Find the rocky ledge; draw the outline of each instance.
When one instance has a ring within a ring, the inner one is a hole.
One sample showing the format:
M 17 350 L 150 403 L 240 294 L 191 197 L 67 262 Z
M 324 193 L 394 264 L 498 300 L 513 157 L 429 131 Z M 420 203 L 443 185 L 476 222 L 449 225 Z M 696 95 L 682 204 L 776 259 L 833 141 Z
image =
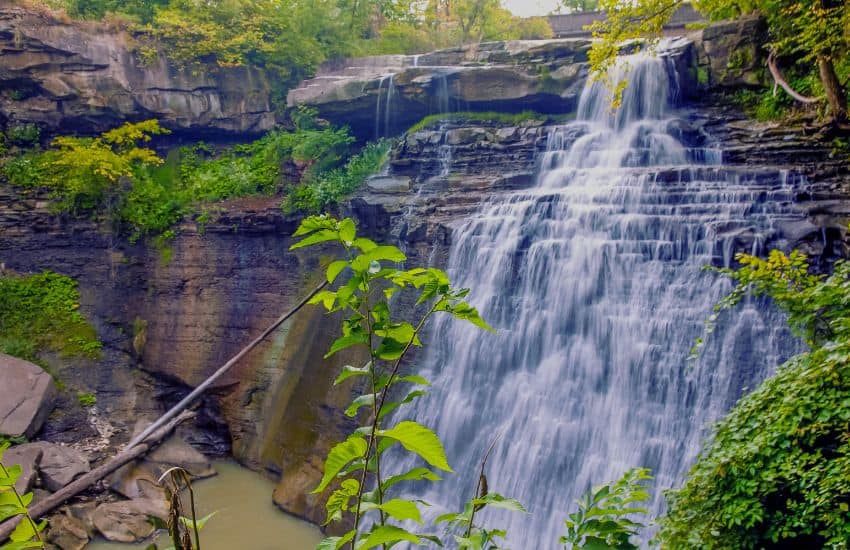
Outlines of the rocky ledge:
M 155 118 L 172 130 L 191 130 L 200 134 L 256 134 L 270 129 L 274 123 L 274 114 L 270 99 L 271 85 L 265 75 L 257 70 L 245 67 L 226 68 L 208 67 L 201 73 L 174 68 L 160 51 L 150 62 L 142 63 L 134 51 L 133 39 L 128 32 L 93 23 L 65 22 L 50 15 L 8 6 L 0 7 L 0 123 L 16 124 L 33 123 L 50 132 L 97 133 L 110 129 L 124 122 Z

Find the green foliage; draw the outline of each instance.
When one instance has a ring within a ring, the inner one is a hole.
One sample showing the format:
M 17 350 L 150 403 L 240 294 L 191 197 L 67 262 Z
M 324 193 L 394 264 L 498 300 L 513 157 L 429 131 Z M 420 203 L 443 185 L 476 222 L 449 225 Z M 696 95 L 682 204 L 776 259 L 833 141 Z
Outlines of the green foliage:
M 463 121 L 493 122 L 511 125 L 515 125 L 530 121 L 543 121 L 551 119 L 548 115 L 544 115 L 533 111 L 526 110 L 519 113 L 481 112 L 457 112 L 428 115 L 408 129 L 406 133 L 413 133 L 422 130 L 439 122 L 452 120 Z
M 10 446 L 8 442 L 2 442 L 0 446 L 0 523 L 19 516 L 21 519 L 16 527 L 9 537 L 10 541 L 0 546 L 0 550 L 21 550 L 31 548 L 44 548 L 45 545 L 40 534 L 46 526 L 47 522 L 36 523 L 29 515 L 28 508 L 33 499 L 33 493 L 20 495 L 14 485 L 23 473 L 20 465 L 6 466 L 3 462 L 3 454 Z
M 560 4 L 561 4 L 567 13 L 575 13 L 591 11 L 595 11 L 599 9 L 599 0 L 561 0 Z
M 32 146 L 38 144 L 40 137 L 40 129 L 36 124 L 29 123 L 23 124 L 13 125 L 7 128 L 6 135 L 6 139 L 12 144 L 20 146 Z
M 381 141 L 374 143 L 368 144 L 360 153 L 352 157 L 344 167 L 337 168 L 324 173 L 317 173 L 308 174 L 303 183 L 293 189 L 281 206 L 287 212 L 303 211 L 313 213 L 324 211 L 330 206 L 336 204 L 360 187 L 367 177 L 378 172 L 386 161 L 390 150 L 390 141 Z
M 683 487 L 668 494 L 669 511 L 660 521 L 659 541 L 667 547 L 731 548 L 796 547 L 803 548 L 842 547 L 850 537 L 850 514 L 847 500 L 850 488 L 850 332 L 850 263 L 837 261 L 831 276 L 810 275 L 806 257 L 796 251 L 788 256 L 774 250 L 766 260 L 739 254 L 740 269 L 721 271 L 737 283 L 733 291 L 718 306 L 709 323 L 709 333 L 719 313 L 734 306 L 750 294 L 770 297 L 788 316 L 790 325 L 806 342 L 811 349 L 788 360 L 775 375 L 742 400 L 715 429 Z
M 807 0 L 754 0 L 743 2 L 736 0 L 696 0 L 692 6 L 712 20 L 734 19 L 740 16 L 755 13 L 766 19 L 771 40 L 767 48 L 777 56 L 785 56 L 804 67 L 806 77 L 820 81 L 834 116 L 846 117 L 847 85 L 838 79 L 830 79 L 827 75 L 835 72 L 836 66 L 845 63 L 850 46 L 850 35 L 846 31 L 850 17 L 850 3 L 837 1 Z M 609 68 L 613 65 L 621 44 L 627 40 L 642 39 L 653 45 L 661 37 L 663 27 L 677 10 L 685 4 L 685 0 L 641 0 L 634 2 L 621 2 L 617 0 L 600 0 L 599 8 L 607 13 L 606 19 L 591 26 L 594 36 L 600 39 L 594 42 L 589 53 L 590 64 L 597 75 L 604 78 Z M 746 64 L 748 60 L 740 56 L 730 58 L 730 70 Z M 621 88 L 614 93 L 618 98 Z
M 97 402 L 96 396 L 90 393 L 86 393 L 78 392 L 77 396 L 79 404 L 84 407 L 89 407 L 94 406 Z
M 652 479 L 647 469 L 633 469 L 628 471 L 616 482 L 596 488 L 584 495 L 578 503 L 579 510 L 571 514 L 565 522 L 568 533 L 559 540 L 569 550 L 585 549 L 590 550 L 637 550 L 638 546 L 630 541 L 645 525 L 634 520 L 635 516 L 646 515 L 648 510 L 633 505 L 649 500 L 650 496 L 644 481 Z
M 67 355 L 79 355 L 95 357 L 99 354 L 101 346 L 92 327 L 79 312 L 79 295 L 76 282 L 68 277 L 47 271 L 42 273 L 28 276 L 5 275 L 0 277 L 0 352 L 34 361 L 39 350 L 52 349 Z
M 54 140 L 52 149 L 41 152 L 29 152 L 7 161 L 2 168 L 4 174 L 13 185 L 48 188 L 59 202 L 60 209 L 76 213 L 111 206 L 115 195 L 120 193 L 120 180 L 131 178 L 146 167 L 159 165 L 162 161 L 153 150 L 136 146 L 140 142 L 150 141 L 152 135 L 167 133 L 154 119 L 139 123 L 127 123 L 96 138 L 59 137 Z
M 353 515 L 354 528 L 342 536 L 326 538 L 317 548 L 339 549 L 350 543 L 351 550 L 391 546 L 400 542 L 419 544 L 424 540 L 439 542 L 436 537 L 427 533 L 415 533 L 389 521 L 422 523 L 420 507 L 428 504 L 422 501 L 388 497 L 391 490 L 404 481 L 439 481 L 433 469 L 451 472 L 441 440 L 432 430 L 414 421 L 389 419 L 390 412 L 396 415 L 404 406 L 425 393 L 428 382 L 420 376 L 402 374 L 405 357 L 412 348 L 422 346 L 422 330 L 433 314 L 443 312 L 487 330 L 492 330 L 465 300 L 469 289 L 453 289 L 445 273 L 435 268 L 400 270 L 394 266 L 406 260 L 404 253 L 396 247 L 377 244 L 357 235 L 353 219 L 338 220 L 325 216 L 313 216 L 305 219 L 294 234 L 302 239 L 290 248 L 294 249 L 326 243 L 336 244 L 345 253 L 327 266 L 326 278 L 337 290 L 322 290 L 309 301 L 313 304 L 322 304 L 329 313 L 340 312 L 347 316 L 342 325 L 342 334 L 332 345 L 326 357 L 347 349 L 360 350 L 364 357 L 364 366 L 345 366 L 335 383 L 359 379 L 367 392 L 355 398 L 346 415 L 369 419 L 344 441 L 334 446 L 326 457 L 323 478 L 313 492 L 318 493 L 334 488 L 327 501 L 327 523 L 340 521 L 347 515 Z M 505 536 L 503 531 L 482 529 L 473 525 L 474 511 L 486 506 L 523 510 L 517 501 L 484 491 L 469 502 L 463 513 L 444 516 L 438 520 L 467 530 L 455 539 L 460 548 L 491 549 L 493 539 Z M 387 477 L 381 466 L 384 453 L 395 445 L 402 448 L 424 464 L 405 473 Z M 396 318 L 392 312 L 390 298 L 400 293 L 418 294 L 419 318 L 414 323 Z M 394 402 L 395 395 L 408 395 Z M 368 518 L 373 520 L 369 526 L 363 522 Z M 420 389 L 406 392 L 403 387 Z

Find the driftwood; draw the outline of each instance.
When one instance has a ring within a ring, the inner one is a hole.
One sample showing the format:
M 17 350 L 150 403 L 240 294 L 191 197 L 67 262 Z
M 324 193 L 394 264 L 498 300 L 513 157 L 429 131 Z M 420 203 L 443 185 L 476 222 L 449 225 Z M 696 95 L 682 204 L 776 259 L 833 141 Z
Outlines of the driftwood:
M 55 493 L 31 506 L 29 510 L 30 517 L 36 518 L 42 517 L 82 491 L 86 489 L 124 465 L 144 454 L 148 451 L 173 430 L 179 424 L 195 415 L 191 412 L 184 412 L 152 433 L 142 442 L 132 448 L 127 448 L 100 466 L 73 481 Z M 19 516 L 0 524 L 0 542 L 4 541 L 9 537 L 22 516 Z
M 75 480 L 49 497 L 37 503 L 29 509 L 30 517 L 38 518 L 51 511 L 69 499 L 132 460 L 146 453 L 178 424 L 195 414 L 184 411 L 189 405 L 244 356 L 263 341 L 267 336 L 298 311 L 314 296 L 327 285 L 327 280 L 317 287 L 294 307 L 282 315 L 256 338 L 223 365 L 182 400 L 130 441 L 120 453 L 97 468 Z M 11 535 L 21 516 L 0 524 L 0 542 L 4 541 Z
M 770 53 L 767 60 L 768 67 L 773 78 L 776 83 L 786 91 L 791 97 L 800 102 L 808 104 L 816 103 L 822 101 L 823 97 L 814 97 L 804 96 L 794 90 L 784 78 L 780 70 L 776 64 L 774 54 Z

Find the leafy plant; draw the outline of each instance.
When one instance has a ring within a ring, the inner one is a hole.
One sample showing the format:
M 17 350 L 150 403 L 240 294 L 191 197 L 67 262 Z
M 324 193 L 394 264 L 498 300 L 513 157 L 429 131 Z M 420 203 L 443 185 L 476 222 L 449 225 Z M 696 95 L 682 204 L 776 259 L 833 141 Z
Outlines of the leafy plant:
M 168 517 L 163 525 L 159 519 L 154 526 L 166 529 L 173 544 L 163 550 L 201 550 L 200 537 L 200 532 L 206 524 L 215 514 L 215 511 L 202 518 L 197 519 L 194 493 L 191 481 L 191 477 L 185 469 L 178 467 L 172 467 L 164 472 L 157 482 L 165 488 L 168 505 Z M 189 495 L 189 516 L 184 515 L 184 507 L 180 493 L 185 489 Z M 156 545 L 152 545 L 154 550 L 156 550 Z
M 76 282 L 68 277 L 48 271 L 28 276 L 6 275 L 0 277 L 0 352 L 35 361 L 38 352 L 43 349 L 53 349 L 67 355 L 79 355 L 95 357 L 99 354 L 101 346 L 94 329 L 78 311 L 80 298 Z
M 812 275 L 806 257 L 797 251 L 787 255 L 774 250 L 766 260 L 747 255 L 738 255 L 739 269 L 720 269 L 737 284 L 730 294 L 720 303 L 709 323 L 709 333 L 720 313 L 733 307 L 748 295 L 767 296 L 787 314 L 790 325 L 811 349 L 790 359 L 750 395 L 744 397 L 716 427 L 681 489 L 668 492 L 669 511 L 660 520 L 659 540 L 665 547 L 734 548 L 792 547 L 799 548 L 842 548 L 850 538 L 850 436 L 850 291 L 850 263 L 838 261 L 831 275 Z
M 647 501 L 650 495 L 644 482 L 652 479 L 647 469 L 630 469 L 617 481 L 594 489 L 583 496 L 578 502 L 578 511 L 569 515 L 569 519 L 565 521 L 568 533 L 560 538 L 560 542 L 569 550 L 636 550 L 640 547 L 631 541 L 645 525 L 636 521 L 635 516 L 646 515 L 648 510 L 632 505 Z
M 374 143 L 370 143 L 358 154 L 350 158 L 346 165 L 312 177 L 308 176 L 306 181 L 292 190 L 281 206 L 285 212 L 303 211 L 313 213 L 320 212 L 337 203 L 360 187 L 367 177 L 376 173 L 386 161 L 390 148 L 390 144 L 387 140 Z
M 326 274 L 329 284 L 337 284 L 337 289 L 320 291 L 310 302 L 324 306 L 328 312 L 340 312 L 348 315 L 342 324 L 342 334 L 332 345 L 326 357 L 350 348 L 362 350 L 365 364 L 344 366 L 335 384 L 354 378 L 365 380 L 366 392 L 354 399 L 344 414 L 353 418 L 367 416 L 369 420 L 342 442 L 333 447 L 327 456 L 322 479 L 313 492 L 318 493 L 334 488 L 327 502 L 327 524 L 351 515 L 354 527 L 342 536 L 326 538 L 317 548 L 337 549 L 347 545 L 360 550 L 382 546 L 388 547 L 403 541 L 418 545 L 424 540 L 439 541 L 433 534 L 413 532 L 389 521 L 422 523 L 421 501 L 390 497 L 395 487 L 404 481 L 436 481 L 440 479 L 433 469 L 451 472 L 441 441 L 432 430 L 412 420 L 396 420 L 403 407 L 426 393 L 428 381 L 418 375 L 404 373 L 404 362 L 411 349 L 422 345 L 421 333 L 428 320 L 436 313 L 446 313 L 487 330 L 492 330 L 473 307 L 464 301 L 469 289 L 453 289 L 445 273 L 435 268 L 401 270 L 391 266 L 407 259 L 397 247 L 377 244 L 356 234 L 356 227 L 352 219 L 337 220 L 327 216 L 310 216 L 302 222 L 295 234 L 304 239 L 293 245 L 294 249 L 326 243 L 336 244 L 345 254 L 328 265 Z M 483 506 L 522 507 L 515 501 L 493 494 L 480 494 L 468 504 L 464 512 L 440 518 L 453 524 L 468 526 L 465 536 L 456 540 L 465 548 L 481 548 L 502 533 L 471 528 L 473 512 Z M 428 466 L 418 466 L 402 474 L 388 476 L 382 459 L 389 449 L 399 447 L 415 456 Z M 395 295 L 412 291 L 417 294 L 418 318 L 414 323 L 396 318 L 392 311 L 390 299 Z M 343 272 L 349 275 L 348 280 L 338 281 Z
M 15 485 L 22 474 L 22 469 L 20 465 L 15 465 L 8 467 L 3 463 L 3 454 L 11 445 L 7 442 L 1 442 L 0 447 L 0 523 L 16 518 L 20 518 L 17 525 L 10 536 L 10 542 L 0 546 L 0 550 L 22 550 L 32 548 L 44 548 L 45 545 L 41 537 L 41 533 L 48 522 L 37 523 L 29 516 L 28 507 L 33 499 L 33 493 L 19 494 Z
M 90 393 L 86 393 L 78 392 L 77 396 L 79 404 L 84 407 L 89 407 L 94 406 L 97 402 L 96 396 Z
M 481 112 L 463 112 L 441 113 L 426 116 L 407 130 L 407 133 L 414 133 L 433 125 L 438 122 L 451 120 L 466 121 L 495 122 L 507 124 L 519 124 L 524 122 L 536 120 L 545 121 L 551 119 L 550 115 L 546 115 L 531 111 L 523 111 L 519 113 Z

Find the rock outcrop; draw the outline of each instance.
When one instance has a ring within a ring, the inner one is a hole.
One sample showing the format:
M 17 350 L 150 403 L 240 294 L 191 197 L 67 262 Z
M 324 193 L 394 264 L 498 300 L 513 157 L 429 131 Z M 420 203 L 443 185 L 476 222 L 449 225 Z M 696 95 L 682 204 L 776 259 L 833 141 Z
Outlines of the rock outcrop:
M 39 430 L 52 410 L 56 389 L 51 376 L 40 367 L 30 362 L 0 353 L 0 436 L 32 438 Z
M 9 125 L 34 123 L 51 133 L 100 133 L 124 122 L 155 118 L 174 131 L 191 131 L 197 134 L 257 134 L 270 129 L 274 123 L 270 83 L 261 71 L 244 67 L 226 68 L 210 67 L 202 74 L 173 67 L 161 52 L 143 64 L 134 51 L 134 39 L 129 33 L 100 24 L 63 21 L 52 16 L 10 6 L 0 7 L 0 123 L 4 117 Z

